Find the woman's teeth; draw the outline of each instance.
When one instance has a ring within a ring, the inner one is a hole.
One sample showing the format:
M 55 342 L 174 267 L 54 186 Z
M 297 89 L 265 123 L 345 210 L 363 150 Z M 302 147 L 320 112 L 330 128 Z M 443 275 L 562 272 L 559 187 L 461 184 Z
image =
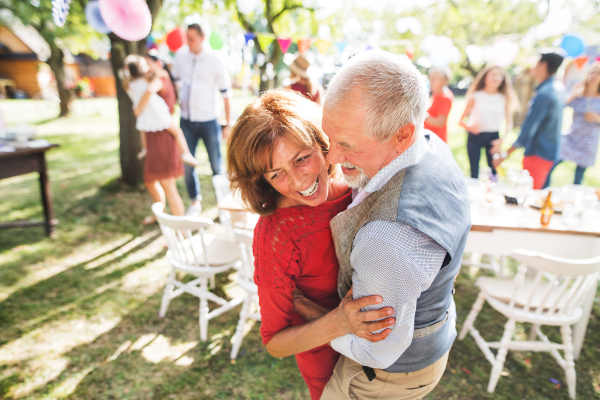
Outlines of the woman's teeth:
M 307 197 L 313 196 L 316 192 L 318 188 L 318 184 L 319 180 L 318 177 L 315 182 L 312 185 L 312 186 L 307 189 L 303 191 L 299 191 L 299 192 L 302 196 Z

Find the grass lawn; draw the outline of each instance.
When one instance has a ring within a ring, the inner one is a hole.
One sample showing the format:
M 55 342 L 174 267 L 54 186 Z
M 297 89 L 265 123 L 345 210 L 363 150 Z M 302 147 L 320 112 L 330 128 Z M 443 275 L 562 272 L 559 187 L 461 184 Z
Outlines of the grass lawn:
M 62 146 L 47 154 L 56 215 L 60 221 L 56 238 L 45 239 L 42 228 L 0 230 L 0 399 L 309 399 L 308 392 L 293 358 L 279 359 L 271 357 L 262 347 L 257 324 L 251 328 L 244 340 L 236 365 L 229 362 L 231 339 L 235 329 L 239 310 L 227 313 L 210 322 L 208 342 L 199 342 L 198 299 L 185 295 L 172 301 L 166 317 L 162 320 L 157 315 L 163 286 L 170 268 L 165 258 L 164 242 L 157 227 L 141 227 L 140 222 L 150 211 L 151 200 L 142 188 L 131 189 L 119 184 L 117 101 L 111 99 L 75 101 L 73 116 L 53 120 L 57 109 L 46 102 L 24 101 L 0 101 L 0 108 L 10 124 L 24 123 L 35 124 L 39 135 Z M 465 341 L 454 343 L 446 373 L 430 399 L 568 399 L 566 386 L 556 387 L 547 378 L 564 381 L 563 371 L 547 353 L 509 353 L 505 367 L 508 376 L 501 379 L 493 396 L 485 392 L 491 367 L 469 336 Z M 37 176 L 31 174 L 0 181 L 0 221 L 42 217 Z M 596 300 L 581 358 L 577 361 L 578 399 L 600 398 L 600 306 Z M 481 271 L 466 267 L 458 278 L 456 299 L 459 315 L 459 328 L 477 294 L 474 281 Z M 465 102 L 458 98 L 450 118 L 450 144 L 461 167 L 468 173 L 464 134 L 456 124 Z M 478 317 L 478 328 L 490 340 L 499 340 L 505 320 L 487 305 Z M 201 177 L 205 215 L 217 216 L 206 154 L 200 145 Z M 554 184 L 571 183 L 574 166 L 566 163 L 557 169 Z M 226 273 L 217 278 L 218 294 L 225 295 L 235 289 Z M 600 164 L 588 171 L 585 184 L 600 186 Z M 248 99 L 234 100 L 234 107 L 239 112 Z M 559 340 L 558 330 L 548 329 L 551 339 Z M 521 155 L 516 153 L 509 162 L 518 166 Z M 516 334 L 525 336 L 526 327 L 520 326 Z M 179 180 L 180 193 L 185 195 L 185 186 Z

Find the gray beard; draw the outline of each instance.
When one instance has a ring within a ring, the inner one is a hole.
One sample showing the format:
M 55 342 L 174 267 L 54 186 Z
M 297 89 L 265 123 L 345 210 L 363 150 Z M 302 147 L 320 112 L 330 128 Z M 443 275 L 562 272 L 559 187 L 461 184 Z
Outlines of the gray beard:
M 350 176 L 342 173 L 342 179 L 350 188 L 354 189 L 358 189 L 362 188 L 367 185 L 370 179 L 365 173 L 363 169 L 354 165 L 349 162 L 345 162 L 340 165 L 347 168 L 354 168 L 360 171 L 360 174 L 356 176 Z

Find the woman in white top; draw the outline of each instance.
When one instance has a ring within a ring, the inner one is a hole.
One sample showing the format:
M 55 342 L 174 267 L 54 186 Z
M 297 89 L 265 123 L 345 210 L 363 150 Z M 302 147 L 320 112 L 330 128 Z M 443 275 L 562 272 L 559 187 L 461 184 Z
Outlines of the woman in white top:
M 478 178 L 481 153 L 481 148 L 485 149 L 488 164 L 495 176 L 496 171 L 492 163 L 492 155 L 500 150 L 503 138 L 500 137 L 500 131 L 503 123 L 506 122 L 506 134 L 513 129 L 513 112 L 518 106 L 518 100 L 505 70 L 499 67 L 493 66 L 485 68 L 479 73 L 467 92 L 467 104 L 459 123 L 468 132 L 467 151 L 469 158 L 472 178 Z

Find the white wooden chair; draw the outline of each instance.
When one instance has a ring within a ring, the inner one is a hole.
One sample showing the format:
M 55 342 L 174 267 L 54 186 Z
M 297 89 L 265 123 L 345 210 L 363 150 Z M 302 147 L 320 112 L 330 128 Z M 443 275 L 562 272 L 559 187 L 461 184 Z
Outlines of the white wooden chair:
M 244 298 L 240 297 L 229 301 L 217 296 L 208 290 L 208 279 L 214 279 L 215 274 L 239 267 L 241 260 L 239 248 L 235 243 L 219 239 L 205 233 L 204 229 L 214 224 L 210 219 L 201 217 L 179 216 L 171 216 L 163 212 L 164 207 L 163 203 L 158 202 L 152 205 L 152 210 L 156 216 L 162 232 L 167 242 L 169 249 L 166 256 L 172 267 L 163 295 L 159 316 L 164 317 L 171 299 L 179 296 L 184 293 L 192 294 L 200 299 L 199 321 L 201 341 L 207 341 L 207 329 L 209 320 L 241 304 Z M 187 283 L 178 280 L 176 274 L 180 271 L 198 277 Z M 209 312 L 208 300 L 216 303 L 221 306 Z
M 254 270 L 254 257 L 252 251 L 253 233 L 246 230 L 234 229 L 234 235 L 236 240 L 240 246 L 242 255 L 242 263 L 238 270 L 238 283 L 241 288 L 245 290 L 247 294 L 244 298 L 239 320 L 233 340 L 233 345 L 231 353 L 231 360 L 235 360 L 239 351 L 243 338 L 245 325 L 248 319 L 261 320 L 259 304 L 258 302 L 257 287 L 253 280 Z M 252 307 L 256 312 L 249 312 Z
M 225 228 L 229 238 L 234 238 L 233 228 L 249 230 L 252 231 L 257 223 L 259 216 L 255 214 L 245 211 L 229 211 L 219 209 L 219 216 L 220 222 Z M 227 177 L 222 175 L 214 175 L 212 180 L 215 191 L 217 202 L 221 202 L 230 193 L 230 183 Z
M 510 257 L 522 263 L 515 278 L 502 278 L 482 277 L 477 280 L 480 292 L 460 332 L 459 340 L 463 339 L 469 331 L 492 366 L 488 392 L 493 393 L 500 377 L 508 350 L 521 351 L 548 351 L 565 371 L 570 398 L 575 399 L 576 387 L 576 378 L 572 331 L 571 326 L 579 322 L 584 314 L 581 301 L 595 291 L 600 270 L 600 258 L 574 260 L 560 258 L 541 253 L 522 250 L 517 250 Z M 473 324 L 485 300 L 508 319 L 500 342 L 486 342 Z M 528 341 L 512 341 L 516 322 L 527 322 L 533 325 Z M 561 326 L 562 343 L 552 343 L 541 331 L 541 325 Z M 499 349 L 495 358 L 490 348 Z M 564 354 L 563 359 L 558 350 L 562 350 Z M 528 267 L 533 270 L 528 274 Z

